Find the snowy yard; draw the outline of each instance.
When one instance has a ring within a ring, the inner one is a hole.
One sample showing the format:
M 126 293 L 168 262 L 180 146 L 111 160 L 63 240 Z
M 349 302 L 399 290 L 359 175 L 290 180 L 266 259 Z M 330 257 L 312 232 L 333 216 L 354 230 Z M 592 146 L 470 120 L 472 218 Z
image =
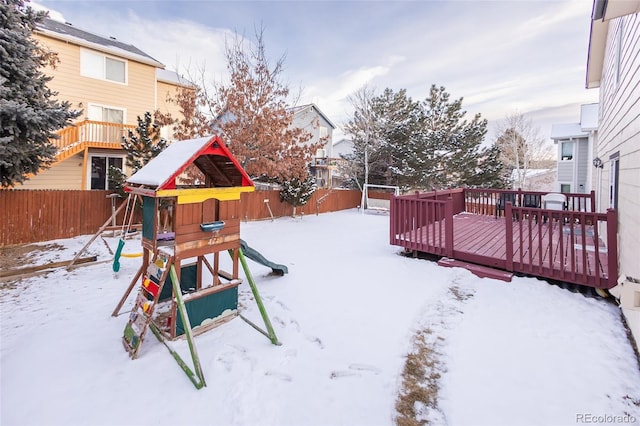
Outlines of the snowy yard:
M 195 338 L 208 387 L 197 391 L 162 344 L 149 332 L 137 360 L 131 361 L 120 340 L 134 296 L 130 297 L 119 317 L 110 315 L 139 266 L 140 258 L 123 258 L 116 278 L 109 263 L 79 268 L 69 273 L 62 269 L 44 276 L 30 278 L 14 284 L 0 283 L 1 335 L 1 425 L 392 425 L 405 361 L 416 333 L 427 328 L 438 360 L 432 372 L 439 376 L 436 407 L 417 405 L 418 418 L 436 425 L 572 425 L 596 421 L 640 424 L 640 374 L 638 363 L 623 327 L 617 307 L 603 300 L 585 297 L 532 278 L 514 278 L 512 283 L 477 278 L 465 270 L 438 267 L 434 262 L 398 256 L 399 248 L 388 245 L 388 216 L 350 211 L 242 224 L 242 237 L 269 260 L 287 265 L 290 274 L 280 277 L 269 276 L 270 268 L 248 261 L 282 346 L 276 346 L 239 318 Z M 32 263 L 70 259 L 90 236 L 54 241 L 64 248 L 45 252 Z M 244 315 L 259 324 L 261 318 L 246 281 L 239 289 Z M 107 247 L 98 239 L 89 249 L 101 259 L 108 259 Z M 139 241 L 127 241 L 124 252 L 140 252 Z M 187 354 L 186 341 L 170 342 L 180 353 Z

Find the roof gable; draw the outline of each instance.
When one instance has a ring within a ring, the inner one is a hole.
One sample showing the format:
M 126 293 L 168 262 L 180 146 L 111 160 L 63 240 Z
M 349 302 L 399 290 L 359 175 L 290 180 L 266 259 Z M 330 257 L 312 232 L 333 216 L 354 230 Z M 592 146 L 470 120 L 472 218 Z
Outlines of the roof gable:
M 308 110 L 315 110 L 317 114 L 323 118 L 332 128 L 332 129 L 336 129 L 336 127 L 332 122 L 315 104 L 311 103 L 312 104 L 302 105 L 291 108 L 291 112 L 292 110 L 295 116 L 296 115 Z
M 176 178 L 189 166 L 193 164 L 206 176 L 208 187 L 228 187 L 253 186 L 253 182 L 229 150 L 218 136 L 207 136 L 207 137 L 175 142 L 168 147 L 128 179 L 127 183 L 147 186 L 155 190 L 176 189 Z

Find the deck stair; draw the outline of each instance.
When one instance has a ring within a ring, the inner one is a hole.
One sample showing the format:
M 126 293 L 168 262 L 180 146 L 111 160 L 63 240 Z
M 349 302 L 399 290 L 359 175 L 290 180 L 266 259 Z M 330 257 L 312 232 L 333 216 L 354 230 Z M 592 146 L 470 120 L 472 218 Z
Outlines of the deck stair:
M 480 278 L 491 278 L 507 282 L 511 282 L 513 275 L 513 273 L 467 262 L 443 257 L 438 262 L 438 266 L 451 267 L 461 267 L 469 271 Z

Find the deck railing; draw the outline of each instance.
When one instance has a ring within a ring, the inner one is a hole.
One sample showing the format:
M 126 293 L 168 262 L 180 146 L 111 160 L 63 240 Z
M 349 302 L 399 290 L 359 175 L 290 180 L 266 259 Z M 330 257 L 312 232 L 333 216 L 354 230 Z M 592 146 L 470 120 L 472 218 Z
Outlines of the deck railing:
M 505 215 L 506 247 L 506 270 L 545 277 L 562 281 L 577 282 L 594 287 L 603 288 L 611 288 L 617 284 L 617 211 L 611 208 L 605 213 L 565 210 L 546 210 L 534 208 L 514 207 L 507 202 Z
M 454 215 L 464 212 L 487 216 L 504 216 L 504 232 L 506 255 L 500 262 L 485 263 L 490 266 L 497 264 L 503 265 L 507 271 L 526 274 L 602 288 L 611 288 L 617 284 L 617 213 L 612 208 L 605 213 L 595 213 L 595 191 L 588 194 L 567 194 L 566 210 L 545 209 L 538 207 L 520 206 L 527 196 L 541 197 L 547 193 L 531 191 L 480 189 L 460 189 L 392 197 L 390 215 L 390 243 L 406 249 L 465 260 L 482 258 L 455 250 Z M 497 200 L 503 199 L 501 207 Z M 508 198 L 503 194 L 512 194 Z
M 58 138 L 50 140 L 53 145 L 57 147 L 58 151 L 57 157 L 59 161 L 69 157 L 78 152 L 86 146 L 102 148 L 106 148 L 121 149 L 122 137 L 126 135 L 129 130 L 133 130 L 137 126 L 125 124 L 88 120 L 84 120 L 57 132 Z
M 445 256 L 453 256 L 453 223 L 452 219 L 454 215 L 464 210 L 464 199 L 462 190 L 450 190 L 446 191 L 435 191 L 427 193 L 417 193 L 411 196 L 391 197 L 390 219 L 391 223 L 390 230 L 391 244 L 400 245 L 409 249 Z
M 464 189 L 465 211 L 477 214 L 492 215 L 496 215 L 500 216 L 504 214 L 504 206 L 496 212 L 500 200 L 514 199 L 516 206 L 523 206 L 523 201 L 526 201 L 527 197 L 537 197 L 541 198 L 549 192 L 514 190 L 480 189 Z M 587 194 L 577 193 L 562 193 L 567 199 L 566 206 L 567 210 L 592 212 L 596 211 L 596 203 L 595 190 Z

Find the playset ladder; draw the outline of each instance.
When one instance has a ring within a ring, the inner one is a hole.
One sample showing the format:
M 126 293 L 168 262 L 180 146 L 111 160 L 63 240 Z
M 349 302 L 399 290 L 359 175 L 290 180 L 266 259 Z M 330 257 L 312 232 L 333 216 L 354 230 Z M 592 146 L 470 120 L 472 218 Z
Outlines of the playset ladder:
M 128 352 L 133 360 L 136 358 L 145 336 L 148 327 L 152 320 L 154 311 L 157 305 L 162 289 L 169 274 L 170 268 L 173 262 L 173 258 L 169 257 L 165 258 L 154 256 L 153 262 L 150 262 L 143 274 L 142 283 L 138 292 L 133 309 L 131 311 L 128 322 L 125 327 L 124 334 L 122 340 L 125 348 Z

